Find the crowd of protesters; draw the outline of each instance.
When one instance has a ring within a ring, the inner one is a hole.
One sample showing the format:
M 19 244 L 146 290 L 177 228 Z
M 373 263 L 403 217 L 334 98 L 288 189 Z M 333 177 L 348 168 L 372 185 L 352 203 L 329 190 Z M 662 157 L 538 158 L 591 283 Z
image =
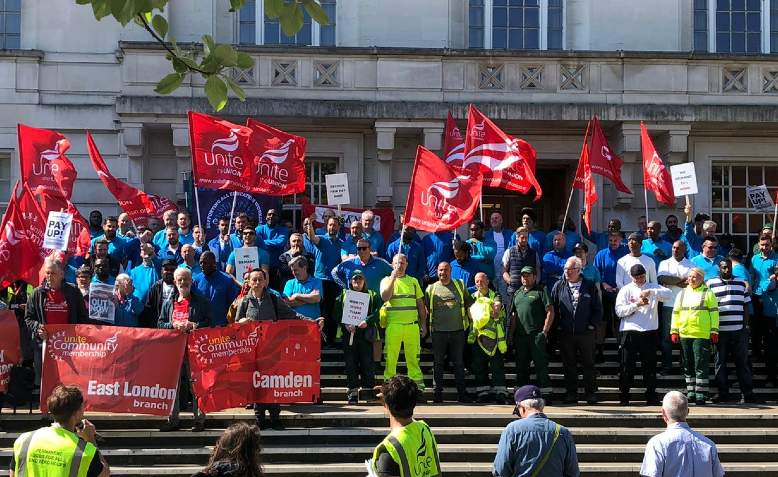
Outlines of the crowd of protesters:
M 547 404 L 559 398 L 564 404 L 578 403 L 579 367 L 583 377 L 584 400 L 590 405 L 598 402 L 595 363 L 604 361 L 603 346 L 606 337 L 618 338 L 620 404 L 628 405 L 638 361 L 648 404 L 659 404 L 656 376 L 683 370 L 688 400 L 699 405 L 736 399 L 755 403 L 749 351 L 766 362 L 767 386 L 776 386 L 776 319 L 778 315 L 777 242 L 772 239 L 772 224 L 765 224 L 752 251 L 739 251 L 727 236 L 716 236 L 717 224 L 686 206 L 684 225 L 673 215 L 666 217 L 664 234 L 660 222 L 641 220 L 637 231 L 625 235 L 618 219 L 609 220 L 607 231 L 576 230 L 572 220 L 562 217 L 550 232 L 537 231 L 535 210 L 524 208 L 518 229 L 506 229 L 499 211 L 489 216 L 489 227 L 477 220 L 468 225 L 468 238 L 447 231 L 420 235 L 411 227 L 403 227 L 387 240 L 375 228 L 375 214 L 366 210 L 359 221 L 346 224 L 329 209 L 323 218 L 324 227 L 316 229 L 313 217 L 304 218 L 300 232 L 282 223 L 280 211 L 271 208 L 261 222 L 243 213 L 218 220 L 218 235 L 209 241 L 187 212 L 170 211 L 144 225 L 134 225 L 126 215 L 104 217 L 96 210 L 89 215 L 92 246 L 87 257 L 51 257 L 45 261 L 42 285 L 34 289 L 21 281 L 9 285 L 0 305 L 15 309 L 22 329 L 22 349 L 40 382 L 41 352 L 47 324 L 106 323 L 89 318 L 89 294 L 92 283 L 114 286 L 114 325 L 188 330 L 249 320 L 304 319 L 320 323 L 323 347 L 343 346 L 348 403 L 373 399 L 375 363 L 384 354 L 384 379 L 394 377 L 402 347 L 409 376 L 423 391 L 425 384 L 419 361 L 421 348 L 430 345 L 434 357 L 433 402 L 444 401 L 443 372 L 452 367 L 458 402 L 509 402 L 509 387 L 529 385 L 531 365 Z M 346 289 L 368 293 L 370 305 L 366 319 L 358 326 L 341 324 Z M 560 352 L 565 392 L 553 397 L 547 364 Z M 280 427 L 278 406 L 256 406 L 257 420 L 265 427 Z M 240 277 L 237 250 L 256 249 L 256 266 Z M 741 396 L 732 396 L 727 378 L 727 363 L 734 363 Z M 507 383 L 504 369 L 505 359 L 515 359 L 517 380 Z M 715 359 L 714 396 L 710 396 L 708 367 Z M 195 428 L 202 429 L 203 418 L 195 408 Z M 172 430 L 178 427 L 176 408 L 168 425 Z M 467 372 L 474 374 L 474 387 L 465 386 Z M 674 359 L 673 348 L 681 349 L 681 360 Z

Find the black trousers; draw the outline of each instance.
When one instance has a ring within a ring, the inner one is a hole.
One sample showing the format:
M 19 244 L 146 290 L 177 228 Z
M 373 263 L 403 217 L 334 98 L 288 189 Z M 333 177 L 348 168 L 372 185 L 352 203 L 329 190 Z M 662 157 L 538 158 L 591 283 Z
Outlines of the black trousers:
M 644 386 L 646 390 L 645 394 L 648 399 L 656 396 L 656 369 L 658 334 L 656 330 L 651 331 L 626 331 L 620 333 L 619 340 L 620 373 L 619 384 L 621 396 L 628 398 L 630 390 L 633 385 L 637 360 L 639 354 L 643 375 Z
M 325 322 L 323 330 L 327 343 L 334 343 L 337 332 L 338 324 L 333 318 L 333 309 L 336 298 L 339 296 L 342 290 L 334 281 L 328 280 L 322 280 L 324 294 L 320 304 L 320 308 L 322 315 L 325 319 Z
M 589 395 L 596 393 L 597 388 L 595 374 L 595 334 L 594 329 L 581 334 L 575 334 L 563 331 L 559 333 L 559 344 L 563 366 L 564 379 L 567 395 L 572 396 L 577 395 L 577 369 L 579 361 L 582 367 L 585 393 Z
M 279 419 L 280 414 L 281 410 L 280 404 L 266 404 L 254 403 L 254 411 L 256 419 L 260 420 L 264 420 L 266 411 L 270 413 L 269 414 L 271 421 L 275 421 Z
M 457 390 L 459 394 L 465 394 L 464 350 L 466 341 L 464 331 L 432 331 L 432 339 L 434 362 L 434 371 L 433 373 L 435 393 L 443 391 L 445 362 L 447 354 L 453 365 Z
M 753 387 L 752 374 L 748 354 L 748 330 L 744 328 L 736 331 L 720 331 L 718 344 L 716 345 L 715 366 L 715 382 L 720 395 L 725 396 L 729 394 L 728 370 L 727 362 L 730 354 L 735 365 L 736 376 L 738 380 L 741 393 L 745 396 L 751 395 L 753 391 Z
M 344 330 L 343 343 L 344 358 L 347 381 L 348 392 L 356 391 L 360 386 L 364 389 L 370 390 L 374 387 L 375 373 L 373 358 L 373 343 L 364 338 L 365 333 L 364 329 L 356 329 L 352 345 L 349 345 L 350 333 Z

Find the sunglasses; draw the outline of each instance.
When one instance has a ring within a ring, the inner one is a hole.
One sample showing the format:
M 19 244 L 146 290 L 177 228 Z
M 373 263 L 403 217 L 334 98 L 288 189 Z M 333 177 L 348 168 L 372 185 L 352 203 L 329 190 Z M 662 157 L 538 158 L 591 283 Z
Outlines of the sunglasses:
M 368 247 L 363 246 L 361 247 L 357 247 L 357 250 L 367 250 L 370 248 Z
M 243 232 L 243 235 L 255 235 L 255 232 Z

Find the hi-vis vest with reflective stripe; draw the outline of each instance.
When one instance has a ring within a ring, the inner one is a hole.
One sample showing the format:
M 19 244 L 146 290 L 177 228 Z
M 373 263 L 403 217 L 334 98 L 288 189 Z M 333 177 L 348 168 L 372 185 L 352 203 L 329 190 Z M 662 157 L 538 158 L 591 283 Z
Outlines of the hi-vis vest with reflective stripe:
M 465 299 L 464 301 L 465 286 L 463 281 L 458 279 L 452 279 L 451 282 L 453 283 L 459 297 L 460 305 L 460 313 L 462 320 L 463 330 L 467 330 L 470 324 L 470 321 L 465 309 Z M 432 325 L 434 317 L 434 302 L 435 292 L 438 286 L 444 286 L 438 281 L 428 286 L 426 292 L 430 307 L 429 313 L 430 325 Z
M 85 441 L 74 434 L 55 424 L 50 427 L 22 434 L 14 443 L 15 476 L 20 477 L 86 477 L 92 461 L 95 457 L 97 449 L 94 445 Z
M 671 334 L 678 334 L 683 338 L 699 338 L 708 339 L 711 333 L 718 333 L 719 321 L 718 303 L 714 293 L 704 284 L 694 290 L 687 286 L 682 289 L 676 300 L 673 310 L 671 324 Z
M 489 297 L 483 296 L 477 291 L 472 295 L 476 302 L 470 308 L 470 313 L 473 320 L 473 325 L 468 336 L 468 343 L 472 344 L 477 341 L 480 348 L 489 356 L 494 356 L 498 348 L 501 353 L 507 353 L 507 346 L 503 321 L 505 314 L 504 307 L 497 317 L 493 317 L 492 306 L 497 296 L 495 291 L 489 289 Z
M 433 477 L 441 475 L 437 444 L 429 426 L 423 421 L 414 421 L 406 426 L 389 434 L 374 450 L 372 463 L 374 472 L 377 473 L 377 460 L 383 448 L 400 467 L 400 477 Z
M 381 310 L 381 321 L 383 322 L 385 317 L 386 324 L 413 324 L 419 321 L 418 311 L 416 298 L 417 294 L 417 290 L 421 292 L 420 286 L 417 280 L 409 275 L 404 276 L 396 279 L 394 283 L 394 293 L 392 297 L 389 301 L 385 302 Z

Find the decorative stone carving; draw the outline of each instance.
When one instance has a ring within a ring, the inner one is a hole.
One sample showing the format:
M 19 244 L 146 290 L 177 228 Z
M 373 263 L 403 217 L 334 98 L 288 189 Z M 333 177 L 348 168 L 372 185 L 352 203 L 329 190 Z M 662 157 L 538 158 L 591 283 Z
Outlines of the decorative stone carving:
M 297 60 L 273 60 L 272 65 L 273 76 L 272 77 L 272 86 L 297 86 L 297 77 L 296 73 L 297 67 Z
M 560 90 L 577 90 L 581 91 L 585 90 L 585 77 L 584 79 L 586 65 L 568 65 L 560 64 Z
M 339 87 L 340 83 L 338 77 L 339 73 L 340 61 L 316 61 L 314 64 L 314 86 L 319 87 Z
M 763 71 L 763 85 L 762 89 L 763 93 L 773 94 L 778 93 L 778 71 Z
M 520 66 L 521 76 L 520 89 L 538 89 L 542 88 L 542 83 L 543 65 L 524 65 Z
M 237 83 L 243 85 L 256 85 L 255 73 L 254 72 L 254 67 L 244 70 L 237 67 L 232 67 L 230 73 L 230 77 Z
M 722 70 L 722 91 L 725 93 L 743 93 L 747 91 L 747 70 L 743 67 L 724 67 Z
M 502 64 L 497 65 L 481 64 L 479 67 L 479 88 L 488 90 L 491 89 L 504 89 L 504 83 L 503 79 L 504 75 L 504 65 Z

